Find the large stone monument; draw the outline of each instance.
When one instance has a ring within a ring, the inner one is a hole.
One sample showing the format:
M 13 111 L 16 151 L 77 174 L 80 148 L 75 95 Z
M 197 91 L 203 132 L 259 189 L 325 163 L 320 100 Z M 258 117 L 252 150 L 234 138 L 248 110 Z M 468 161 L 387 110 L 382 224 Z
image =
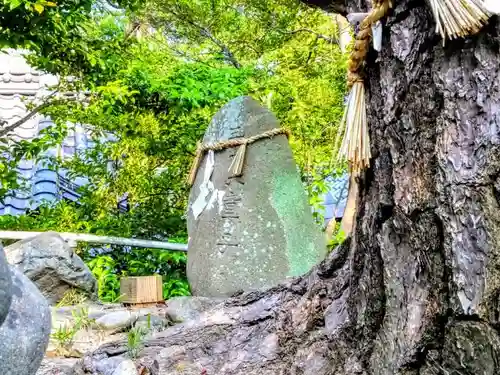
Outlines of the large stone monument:
M 39 367 L 43 358 L 48 344 L 51 326 L 51 317 L 48 303 L 32 282 L 25 276 L 14 268 L 7 265 L 2 246 L 0 246 L 0 375 L 34 375 Z
M 8 313 L 11 304 L 12 298 L 12 281 L 8 264 L 7 263 L 4 252 L 0 250 L 0 327 L 5 319 Z
M 188 211 L 188 229 L 189 237 L 187 274 L 194 295 L 217 297 L 276 285 L 287 278 L 304 274 L 326 256 L 326 246 L 323 237 L 314 223 L 311 211 L 286 135 L 276 135 L 272 137 L 265 137 L 247 146 L 243 153 L 244 161 L 241 177 L 234 177 L 232 172 L 234 157 L 240 157 L 238 147 L 225 147 L 218 151 L 206 151 L 200 161 L 190 196 Z M 203 140 L 204 145 L 217 142 L 252 137 L 279 128 L 279 123 L 273 114 L 250 97 L 239 97 L 226 104 L 213 118 Z

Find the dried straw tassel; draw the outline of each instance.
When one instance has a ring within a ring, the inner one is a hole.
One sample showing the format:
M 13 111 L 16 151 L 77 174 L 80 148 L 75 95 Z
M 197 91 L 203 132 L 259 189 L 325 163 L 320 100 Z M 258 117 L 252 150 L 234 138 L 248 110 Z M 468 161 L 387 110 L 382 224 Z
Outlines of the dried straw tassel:
M 243 172 L 243 168 L 245 159 L 247 144 L 248 143 L 244 143 L 239 146 L 239 147 L 237 152 L 229 168 L 229 171 L 233 170 L 232 171 L 232 176 L 235 177 L 241 176 Z
M 477 33 L 486 23 L 491 15 L 484 3 L 484 0 L 429 0 L 436 22 L 436 32 L 440 34 L 444 40 L 449 39 L 454 39 Z
M 359 172 L 369 166 L 371 157 L 369 134 L 366 113 L 365 89 L 362 81 L 358 81 L 353 84 L 341 124 L 344 135 L 339 152 L 339 156 L 347 159 L 351 172 Z

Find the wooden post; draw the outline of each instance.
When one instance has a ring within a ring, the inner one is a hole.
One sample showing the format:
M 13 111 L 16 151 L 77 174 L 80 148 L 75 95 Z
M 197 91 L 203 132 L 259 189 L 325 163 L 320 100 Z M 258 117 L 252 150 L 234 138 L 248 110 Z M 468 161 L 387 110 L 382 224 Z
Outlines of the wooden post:
M 339 44 L 342 52 L 345 53 L 347 52 L 348 48 L 352 41 L 351 26 L 349 22 L 346 18 L 339 14 L 335 14 L 335 21 L 337 25 L 339 36 Z
M 162 277 L 159 275 L 153 275 L 155 276 L 125 277 L 121 278 L 120 283 L 120 288 L 121 302 L 129 304 L 142 304 L 155 303 L 163 301 L 162 284 Z
M 341 227 L 346 237 L 350 236 L 352 232 L 354 225 L 355 218 L 358 204 L 359 188 L 356 178 L 359 174 L 352 173 L 349 178 L 349 191 L 346 206 L 344 212 L 343 218 L 341 222 Z

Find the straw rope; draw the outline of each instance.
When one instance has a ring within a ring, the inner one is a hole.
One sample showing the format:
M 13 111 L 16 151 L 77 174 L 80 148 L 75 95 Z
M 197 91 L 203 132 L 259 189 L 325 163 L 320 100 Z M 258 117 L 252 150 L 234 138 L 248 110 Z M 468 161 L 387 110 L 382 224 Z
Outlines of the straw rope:
M 357 82 L 363 82 L 362 73 L 363 68 L 369 49 L 370 42 L 372 38 L 372 26 L 386 15 L 389 9 L 392 8 L 392 0 L 375 0 L 372 2 L 373 6 L 371 11 L 361 23 L 360 28 L 355 40 L 348 67 L 348 88 L 350 89 Z
M 273 137 L 277 135 L 286 135 L 288 138 L 290 134 L 287 129 L 279 128 L 275 128 L 257 135 L 246 138 L 239 138 L 216 142 L 215 143 L 205 144 L 199 143 L 197 148 L 196 155 L 191 168 L 188 180 L 189 186 L 193 185 L 202 159 L 205 153 L 210 150 L 217 151 L 221 151 L 230 148 L 239 147 L 236 155 L 229 169 L 232 173 L 232 177 L 241 176 L 242 174 L 247 145 L 254 143 L 260 140 Z
M 341 125 L 341 132 L 339 132 L 335 148 L 336 149 L 341 135 L 344 134 L 343 140 L 339 150 L 339 157 L 347 158 L 350 172 L 359 172 L 369 166 L 371 157 L 369 133 L 366 114 L 365 91 L 363 77 L 363 70 L 368 52 L 370 48 L 370 44 L 372 37 L 372 26 L 383 18 L 392 6 L 392 0 L 374 0 L 372 10 L 360 24 L 360 29 L 356 36 L 348 67 L 347 83 L 350 90 L 349 99 L 344 114 Z

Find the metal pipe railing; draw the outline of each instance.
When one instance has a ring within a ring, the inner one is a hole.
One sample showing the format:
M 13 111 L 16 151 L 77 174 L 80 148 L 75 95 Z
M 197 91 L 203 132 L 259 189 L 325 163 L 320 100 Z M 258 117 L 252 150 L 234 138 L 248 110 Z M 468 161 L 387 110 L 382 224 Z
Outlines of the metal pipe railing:
M 148 248 L 152 248 L 187 252 L 187 244 L 165 242 L 161 241 L 125 238 L 110 236 L 101 236 L 89 234 L 61 232 L 61 233 L 54 231 L 72 246 L 77 242 L 81 242 L 103 244 L 109 244 Z M 0 231 L 0 239 L 22 240 L 34 237 L 45 232 L 13 231 Z

